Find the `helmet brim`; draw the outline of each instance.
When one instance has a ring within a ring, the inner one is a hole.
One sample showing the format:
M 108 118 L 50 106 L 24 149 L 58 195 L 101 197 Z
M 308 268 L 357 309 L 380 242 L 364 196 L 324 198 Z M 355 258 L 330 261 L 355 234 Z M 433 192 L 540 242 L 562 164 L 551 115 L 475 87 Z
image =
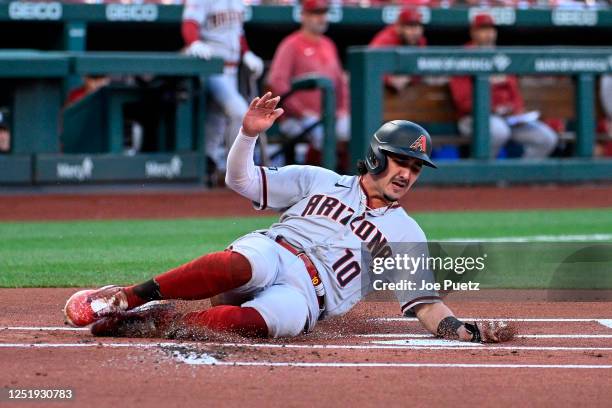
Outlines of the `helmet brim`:
M 425 152 L 418 152 L 408 148 L 403 148 L 395 146 L 383 146 L 385 145 L 379 147 L 379 151 L 380 150 L 392 153 L 397 155 L 410 157 L 420 159 L 423 163 L 425 165 L 432 168 L 437 168 L 437 167 Z

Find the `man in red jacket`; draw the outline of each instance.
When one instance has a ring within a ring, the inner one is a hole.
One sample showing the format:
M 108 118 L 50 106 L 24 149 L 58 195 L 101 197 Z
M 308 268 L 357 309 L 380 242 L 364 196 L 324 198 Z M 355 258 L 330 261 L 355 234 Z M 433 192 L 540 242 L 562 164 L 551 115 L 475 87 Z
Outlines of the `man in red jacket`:
M 424 47 L 427 43 L 424 33 L 421 14 L 414 8 L 407 7 L 402 10 L 394 24 L 389 25 L 377 33 L 368 46 L 374 48 L 378 48 L 404 46 L 411 46 Z M 406 88 L 411 82 L 415 82 L 416 78 L 408 75 L 387 75 L 384 80 L 385 85 L 393 89 L 394 91 L 399 92 Z
M 523 145 L 524 149 L 523 158 L 545 158 L 554 150 L 558 140 L 557 134 L 543 122 L 536 120 L 527 121 L 512 125 L 508 124 L 507 117 L 511 115 L 516 115 L 524 112 L 524 103 L 519 88 L 517 76 L 511 75 L 490 75 L 491 91 L 491 100 L 490 133 L 491 137 L 490 150 L 491 157 L 496 157 L 500 149 L 511 139 Z M 468 76 L 452 77 L 450 84 L 451 93 L 460 117 L 458 124 L 459 130 L 464 136 L 472 133 L 473 123 L 471 115 L 472 111 L 472 78 Z M 492 17 L 487 14 L 479 14 L 473 20 L 470 32 L 471 40 L 465 47 L 470 48 L 495 48 L 497 37 L 497 31 Z
M 280 43 L 273 58 L 268 77 L 268 83 L 273 93 L 281 95 L 290 90 L 292 80 L 308 74 L 317 74 L 328 78 L 335 84 L 336 98 L 336 138 L 341 143 L 339 147 L 344 147 L 350 136 L 349 126 L 350 122 L 349 109 L 348 84 L 335 45 L 331 39 L 324 35 L 328 25 L 327 14 L 329 6 L 327 0 L 304 0 L 302 4 L 301 28 L 288 36 Z M 282 104 L 287 117 L 280 125 L 281 130 L 287 134 L 297 136 L 321 117 L 320 91 L 316 90 L 299 91 L 285 99 Z M 316 126 L 309 135 L 313 150 L 310 155 L 310 164 L 316 164 L 323 142 L 322 126 Z

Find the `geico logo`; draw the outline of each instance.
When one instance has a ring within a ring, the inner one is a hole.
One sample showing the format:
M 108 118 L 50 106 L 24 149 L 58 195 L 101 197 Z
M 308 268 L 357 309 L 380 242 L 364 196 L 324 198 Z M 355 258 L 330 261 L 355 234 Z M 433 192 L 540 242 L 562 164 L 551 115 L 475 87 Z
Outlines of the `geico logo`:
M 9 18 L 15 20 L 59 20 L 62 16 L 62 6 L 59 2 L 41 3 L 19 2 L 12 2 L 9 6 Z
M 158 6 L 153 4 L 135 5 L 110 4 L 106 6 L 106 18 L 110 21 L 155 21 L 158 17 Z
M 582 26 L 593 26 L 597 25 L 598 19 L 598 15 L 597 11 L 589 10 L 554 10 L 552 13 L 552 21 L 554 25 L 567 25 Z

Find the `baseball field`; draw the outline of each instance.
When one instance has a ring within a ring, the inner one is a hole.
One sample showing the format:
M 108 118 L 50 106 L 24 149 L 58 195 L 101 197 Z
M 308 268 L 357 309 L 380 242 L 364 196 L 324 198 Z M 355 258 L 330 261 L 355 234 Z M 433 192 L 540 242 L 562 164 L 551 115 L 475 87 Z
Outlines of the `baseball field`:
M 502 345 L 486 345 L 438 339 L 428 334 L 415 319 L 401 317 L 397 302 L 366 299 L 344 317 L 321 322 L 313 332 L 294 339 L 254 340 L 212 333 L 201 340 L 94 338 L 86 330 L 64 326 L 61 309 L 67 297 L 79 288 L 139 282 L 200 255 L 222 249 L 240 235 L 269 225 L 278 218 L 274 213 L 252 211 L 248 202 L 227 191 L 145 191 L 137 192 L 46 193 L 37 192 L 0 194 L 0 337 L 0 388 L 72 390 L 72 400 L 56 400 L 48 406 L 150 405 L 183 406 L 295 406 L 360 404 L 366 406 L 447 405 L 456 403 L 501 406 L 530 404 L 543 406 L 574 405 L 607 406 L 612 395 L 609 387 L 612 377 L 612 271 L 600 268 L 610 255 L 596 264 L 584 263 L 584 274 L 561 280 L 548 271 L 516 270 L 482 277 L 481 291 L 445 293 L 445 301 L 461 319 L 506 319 L 519 326 L 518 338 Z M 586 242 L 596 245 L 612 242 L 612 185 L 588 186 L 541 186 L 505 188 L 417 189 L 401 204 L 420 224 L 429 240 L 534 243 Z M 205 301 L 181 304 L 185 308 L 207 307 Z M 41 406 L 39 401 L 21 401 L 14 406 Z M 5 393 L 0 398 L 2 405 L 7 402 Z

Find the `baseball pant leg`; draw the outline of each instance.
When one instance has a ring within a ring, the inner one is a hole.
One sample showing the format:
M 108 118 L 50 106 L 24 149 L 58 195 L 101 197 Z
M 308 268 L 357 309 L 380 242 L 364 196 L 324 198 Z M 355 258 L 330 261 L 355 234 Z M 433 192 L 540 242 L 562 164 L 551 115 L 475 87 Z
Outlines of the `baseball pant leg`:
M 228 125 L 225 134 L 225 141 L 227 150 L 232 145 L 242 124 L 243 117 L 248 109 L 248 105 L 238 90 L 238 82 L 237 73 L 230 71 L 223 74 L 211 76 L 209 79 L 209 90 L 214 101 L 220 106 L 228 121 Z
M 211 99 L 208 104 L 205 126 L 205 143 L 206 153 L 214 162 L 217 168 L 224 170 L 226 158 L 225 155 L 225 150 L 223 145 L 226 128 L 227 119 L 218 104 Z
M 558 142 L 558 136 L 549 126 L 539 121 L 536 121 L 519 125 L 512 128 L 512 139 L 523 145 L 524 149 L 523 158 L 533 159 L 546 158 L 553 152 Z
M 489 128 L 490 134 L 490 157 L 494 158 L 498 155 L 501 148 L 507 143 L 511 136 L 511 130 L 510 128 L 502 117 L 495 115 L 491 115 L 490 118 Z M 458 123 L 458 127 L 460 134 L 467 136 L 471 136 L 473 132 L 473 120 L 471 116 L 467 116 L 460 119 Z
M 307 300 L 300 291 L 288 284 L 275 284 L 255 295 L 254 299 L 243 304 L 242 307 L 249 307 L 257 310 L 264 320 L 268 329 L 268 336 L 273 337 L 291 337 L 299 335 L 308 329 L 308 322 L 309 310 Z
M 225 306 L 216 306 L 206 310 L 190 312 L 180 318 L 180 322 L 183 328 L 190 332 L 197 331 L 203 329 L 210 329 L 216 331 L 233 333 L 245 336 L 254 337 L 267 337 L 269 332 L 265 321 L 260 313 L 255 309 L 251 307 Z
M 237 299 L 242 295 L 250 294 L 252 298 L 241 305 L 243 307 L 252 307 L 260 313 L 265 321 L 269 337 L 280 337 L 295 336 L 305 331 L 313 329 L 319 316 L 319 307 L 317 297 L 309 275 L 302 260 L 276 243 L 273 239 L 259 233 L 251 233 L 232 244 L 232 250 L 237 251 L 249 259 L 253 272 L 253 277 L 250 282 L 229 292 L 228 296 L 224 296 L 224 300 Z
M 350 115 L 345 115 L 340 117 L 337 117 L 336 122 L 336 136 L 338 141 L 346 142 L 350 140 Z
M 602 106 L 608 118 L 612 118 L 612 75 L 602 75 L 601 79 L 600 88 L 600 94 Z
M 250 262 L 245 256 L 233 251 L 226 250 L 207 254 L 159 275 L 143 283 L 127 287 L 123 289 L 127 299 L 128 308 L 134 308 L 150 301 L 165 299 L 180 299 L 189 300 L 206 299 L 246 284 L 253 281 L 253 272 Z

